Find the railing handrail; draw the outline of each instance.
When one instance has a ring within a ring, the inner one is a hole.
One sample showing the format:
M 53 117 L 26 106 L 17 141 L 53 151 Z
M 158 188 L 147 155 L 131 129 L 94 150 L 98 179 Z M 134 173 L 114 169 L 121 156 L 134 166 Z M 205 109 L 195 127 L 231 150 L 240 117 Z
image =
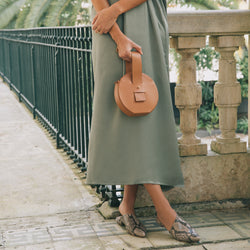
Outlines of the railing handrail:
M 63 26 L 47 27 L 40 27 L 26 28 L 10 29 L 0 29 L 0 31 L 14 32 L 19 31 L 27 31 L 27 32 L 29 31 L 46 30 L 67 29 L 76 29 L 84 27 L 91 27 L 91 25 L 80 25 L 78 26 Z
M 250 34 L 250 10 L 230 10 L 226 11 L 216 10 L 211 11 L 203 10 L 197 11 L 188 11 L 168 12 L 168 20 L 169 32 L 170 36 L 177 36 L 208 35 L 237 35 Z

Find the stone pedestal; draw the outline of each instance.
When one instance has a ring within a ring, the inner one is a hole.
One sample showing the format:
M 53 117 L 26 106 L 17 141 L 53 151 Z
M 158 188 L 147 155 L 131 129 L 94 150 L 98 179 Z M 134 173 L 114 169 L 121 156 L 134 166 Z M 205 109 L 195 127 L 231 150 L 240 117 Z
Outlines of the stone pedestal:
M 182 56 L 179 67 L 179 81 L 175 88 L 175 103 L 180 112 L 180 129 L 182 133 L 182 137 L 178 138 L 180 156 L 201 155 L 207 155 L 207 145 L 201 143 L 201 139 L 195 135 L 197 128 L 197 112 L 202 102 L 202 89 L 200 85 L 196 81 L 196 62 L 194 58 L 194 54 L 200 50 L 200 48 L 205 46 L 205 37 L 174 37 L 169 41 L 171 41 L 170 46 L 176 49 L 177 52 Z
M 219 124 L 221 132 L 221 135 L 217 136 L 215 141 L 212 141 L 211 146 L 212 150 L 218 153 L 225 154 L 243 152 L 247 152 L 246 142 L 243 142 L 236 136 L 235 131 L 237 127 L 237 109 L 241 102 L 241 87 L 236 77 L 236 62 L 234 56 L 234 52 L 239 48 L 237 47 L 244 44 L 244 36 L 219 36 L 217 37 L 210 37 L 210 45 L 214 47 L 220 53 L 219 70 L 219 81 L 215 84 L 214 89 L 214 101 L 219 110 Z

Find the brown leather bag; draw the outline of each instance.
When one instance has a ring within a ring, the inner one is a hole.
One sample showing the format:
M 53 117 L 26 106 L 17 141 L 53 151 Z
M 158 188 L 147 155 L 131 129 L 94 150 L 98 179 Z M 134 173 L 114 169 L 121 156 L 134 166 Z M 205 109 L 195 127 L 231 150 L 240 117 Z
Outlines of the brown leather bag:
M 132 52 L 132 63 L 126 62 L 126 74 L 119 80 L 115 83 L 114 94 L 115 100 L 118 106 L 126 115 L 131 116 L 141 116 L 146 115 L 153 111 L 156 106 L 158 102 L 159 97 L 157 88 L 155 82 L 147 75 L 142 72 L 142 68 L 141 55 L 137 52 Z

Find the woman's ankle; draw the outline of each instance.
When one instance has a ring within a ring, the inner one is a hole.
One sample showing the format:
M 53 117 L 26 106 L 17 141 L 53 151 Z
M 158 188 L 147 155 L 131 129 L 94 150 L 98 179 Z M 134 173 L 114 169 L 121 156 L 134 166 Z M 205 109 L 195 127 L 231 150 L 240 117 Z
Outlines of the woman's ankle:
M 172 209 L 167 212 L 163 213 L 157 213 L 157 215 L 158 219 L 165 228 L 169 231 L 172 227 L 175 221 L 177 214 L 175 211 L 175 210 Z
M 122 201 L 119 207 L 119 211 L 121 215 L 130 214 L 131 214 L 135 215 L 134 208 L 134 207 L 129 206 L 123 201 Z

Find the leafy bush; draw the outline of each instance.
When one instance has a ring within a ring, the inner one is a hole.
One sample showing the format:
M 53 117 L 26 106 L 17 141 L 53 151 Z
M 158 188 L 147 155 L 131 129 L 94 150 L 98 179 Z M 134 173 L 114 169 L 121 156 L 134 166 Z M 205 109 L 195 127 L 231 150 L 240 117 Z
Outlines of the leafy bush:
M 217 51 L 216 51 L 211 47 L 207 46 L 203 48 L 194 56 L 194 57 L 196 61 L 197 65 L 197 70 L 206 69 L 210 69 L 211 71 L 213 64 L 213 59 L 219 59 L 220 55 Z
M 246 48 L 242 48 L 242 56 L 238 56 L 237 59 L 238 65 L 239 63 L 239 68 L 243 76 L 243 78 L 239 79 L 240 85 L 241 83 L 241 93 L 242 97 L 248 98 L 248 52 Z
M 237 128 L 236 132 L 243 132 L 245 134 L 249 133 L 248 132 L 248 121 L 247 117 L 246 117 L 239 119 L 237 122 Z
M 198 111 L 198 129 L 203 128 L 204 128 L 211 134 L 212 129 L 220 127 L 219 126 L 219 112 L 217 107 L 215 106 L 214 101 L 214 97 L 213 88 L 215 83 L 213 82 L 201 82 L 202 90 L 202 104 L 199 110 Z

